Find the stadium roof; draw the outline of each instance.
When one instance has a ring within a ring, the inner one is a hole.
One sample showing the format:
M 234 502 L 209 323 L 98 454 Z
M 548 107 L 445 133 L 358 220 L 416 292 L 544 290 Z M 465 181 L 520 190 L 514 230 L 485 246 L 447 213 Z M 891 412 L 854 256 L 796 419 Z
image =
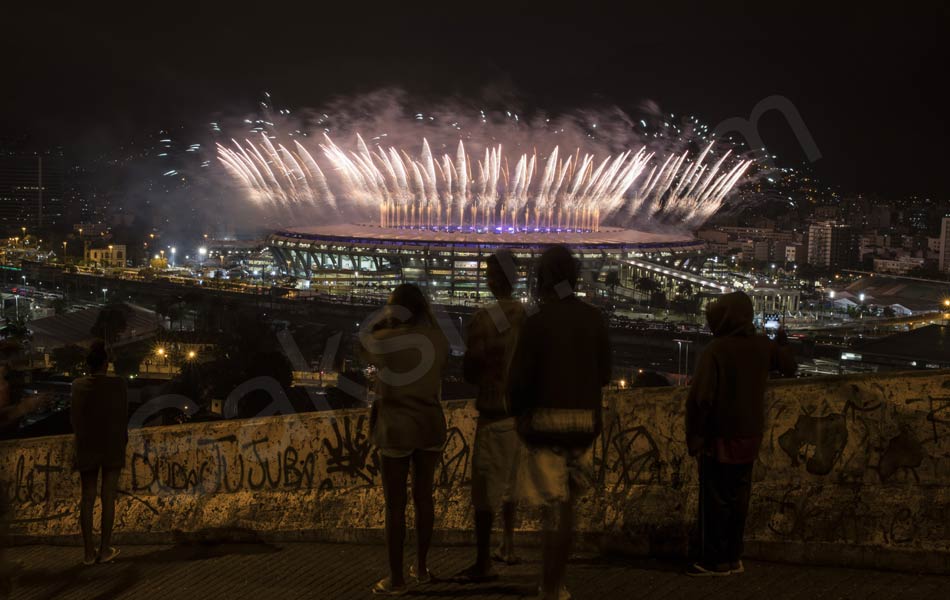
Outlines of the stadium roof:
M 944 299 L 950 297 L 950 282 L 934 282 L 912 279 L 874 276 L 861 278 L 845 288 L 845 292 L 852 297 L 857 297 L 863 292 L 866 296 L 866 303 L 880 306 L 901 305 L 915 312 L 922 312 L 939 310 Z
M 950 367 L 950 326 L 946 325 L 933 324 L 916 329 L 875 340 L 856 348 L 853 352 L 861 355 L 862 362 L 868 362 L 925 368 Z
M 101 310 L 100 308 L 91 308 L 29 321 L 27 327 L 33 333 L 33 347 L 43 347 L 49 349 L 70 345 L 86 346 L 96 339 L 91 331 Z M 136 305 L 126 304 L 130 311 L 126 318 L 127 324 L 122 338 L 134 338 L 153 333 L 160 327 L 155 312 Z M 122 343 L 121 337 L 118 343 Z
M 508 232 L 483 230 L 473 231 L 452 231 L 428 229 L 386 228 L 368 224 L 333 224 L 317 226 L 288 228 L 274 233 L 275 238 L 288 238 L 307 241 L 329 241 L 375 243 L 386 245 L 417 245 L 421 246 L 438 245 L 452 246 L 457 245 L 532 247 L 561 244 L 577 247 L 581 246 L 654 249 L 665 248 L 692 248 L 704 246 L 705 242 L 695 238 L 688 232 L 667 231 L 663 232 L 650 232 L 610 227 L 604 227 L 595 232 L 560 231 L 556 232 L 535 231 L 521 232 Z

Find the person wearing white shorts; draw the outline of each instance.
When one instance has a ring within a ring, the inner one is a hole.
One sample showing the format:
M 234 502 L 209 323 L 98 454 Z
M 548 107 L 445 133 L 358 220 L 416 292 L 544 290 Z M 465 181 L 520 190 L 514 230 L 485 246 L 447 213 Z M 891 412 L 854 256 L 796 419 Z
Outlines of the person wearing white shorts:
M 515 268 L 514 258 L 503 250 L 487 259 L 487 284 L 498 301 L 477 311 L 468 327 L 466 352 L 463 365 L 466 380 L 479 386 L 476 404 L 479 414 L 476 426 L 472 463 L 472 500 L 475 513 L 475 526 L 477 554 L 475 563 L 462 572 L 462 576 L 475 581 L 493 579 L 492 558 L 510 565 L 519 561 L 514 551 L 513 531 L 516 510 L 514 491 L 522 448 L 507 396 L 507 372 L 524 316 L 523 304 L 512 297 Z M 491 530 L 495 513 L 502 515 L 503 537 L 499 548 L 491 555 Z

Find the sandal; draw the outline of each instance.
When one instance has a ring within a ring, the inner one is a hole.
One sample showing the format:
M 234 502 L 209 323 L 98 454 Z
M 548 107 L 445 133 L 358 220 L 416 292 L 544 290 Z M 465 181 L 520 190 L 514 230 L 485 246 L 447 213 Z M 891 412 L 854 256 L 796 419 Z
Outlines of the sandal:
M 427 568 L 424 574 L 420 575 L 416 566 L 412 565 L 409 569 L 409 577 L 415 580 L 415 583 L 420 584 L 426 584 L 430 583 L 433 579 L 431 573 Z
M 492 555 L 492 559 L 497 562 L 502 562 L 509 566 L 514 566 L 519 564 L 522 562 L 520 558 L 513 553 L 507 556 L 503 555 L 500 550 L 496 550 Z
M 115 547 L 109 547 L 105 555 L 100 552 L 97 562 L 101 564 L 108 564 L 115 560 L 116 557 L 120 554 L 120 550 Z
M 561 585 L 558 591 L 558 600 L 572 600 L 573 596 L 567 589 L 565 585 Z M 542 586 L 538 586 L 538 596 L 539 600 L 546 600 L 547 596 L 545 596 Z
M 391 579 L 392 578 L 387 576 L 380 580 L 373 586 L 372 591 L 373 595 L 394 596 L 404 595 L 408 590 L 407 585 L 397 586 L 393 586 Z

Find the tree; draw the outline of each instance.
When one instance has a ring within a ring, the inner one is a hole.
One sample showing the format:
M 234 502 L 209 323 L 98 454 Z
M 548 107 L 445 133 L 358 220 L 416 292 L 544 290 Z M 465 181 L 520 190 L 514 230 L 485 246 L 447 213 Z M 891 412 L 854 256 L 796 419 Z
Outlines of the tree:
M 55 370 L 59 373 L 70 376 L 78 375 L 84 371 L 85 353 L 84 349 L 76 345 L 68 345 L 51 350 L 51 357 Z
M 660 289 L 659 283 L 655 280 L 649 277 L 642 277 L 637 280 L 636 286 L 638 290 L 648 298 L 648 307 L 652 300 L 652 296 Z
M 130 345 L 123 348 L 121 352 L 117 353 L 113 361 L 113 367 L 116 375 L 125 377 L 139 374 L 141 364 L 144 360 L 148 351 L 146 347 L 137 345 Z

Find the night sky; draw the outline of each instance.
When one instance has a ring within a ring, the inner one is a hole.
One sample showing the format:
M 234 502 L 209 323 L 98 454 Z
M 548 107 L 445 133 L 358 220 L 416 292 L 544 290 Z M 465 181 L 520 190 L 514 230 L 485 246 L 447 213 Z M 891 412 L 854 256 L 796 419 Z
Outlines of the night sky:
M 376 14 L 371 3 L 350 3 L 358 12 L 327 11 L 314 1 L 297 8 L 285 3 L 258 2 L 246 10 L 233 3 L 215 8 L 160 3 L 157 9 L 89 8 L 94 3 L 76 3 L 78 7 L 31 10 L 22 2 L 6 7 L 0 46 L 3 52 L 5 89 L 0 100 L 0 136 L 28 135 L 33 146 L 60 145 L 75 152 L 103 149 L 146 130 L 183 123 L 206 123 L 212 115 L 251 111 L 265 89 L 289 107 L 316 106 L 337 97 L 395 85 L 421 97 L 505 98 L 526 110 L 560 111 L 585 106 L 616 105 L 633 112 L 644 100 L 654 100 L 667 112 L 695 114 L 711 126 L 728 117 L 748 117 L 756 102 L 775 93 L 789 98 L 799 110 L 824 156 L 813 166 L 824 181 L 848 191 L 874 192 L 902 197 L 914 194 L 947 196 L 950 190 L 946 167 L 948 10 L 939 3 L 896 3 L 886 13 L 855 2 L 853 8 L 761 12 L 764 3 L 664 12 L 636 7 L 624 13 L 596 9 L 596 3 L 584 2 L 568 11 L 548 2 L 529 10 L 467 2 L 457 13 L 410 7 L 409 2 Z M 774 114 L 763 120 L 764 139 L 781 164 L 799 164 L 805 157 L 782 118 Z

